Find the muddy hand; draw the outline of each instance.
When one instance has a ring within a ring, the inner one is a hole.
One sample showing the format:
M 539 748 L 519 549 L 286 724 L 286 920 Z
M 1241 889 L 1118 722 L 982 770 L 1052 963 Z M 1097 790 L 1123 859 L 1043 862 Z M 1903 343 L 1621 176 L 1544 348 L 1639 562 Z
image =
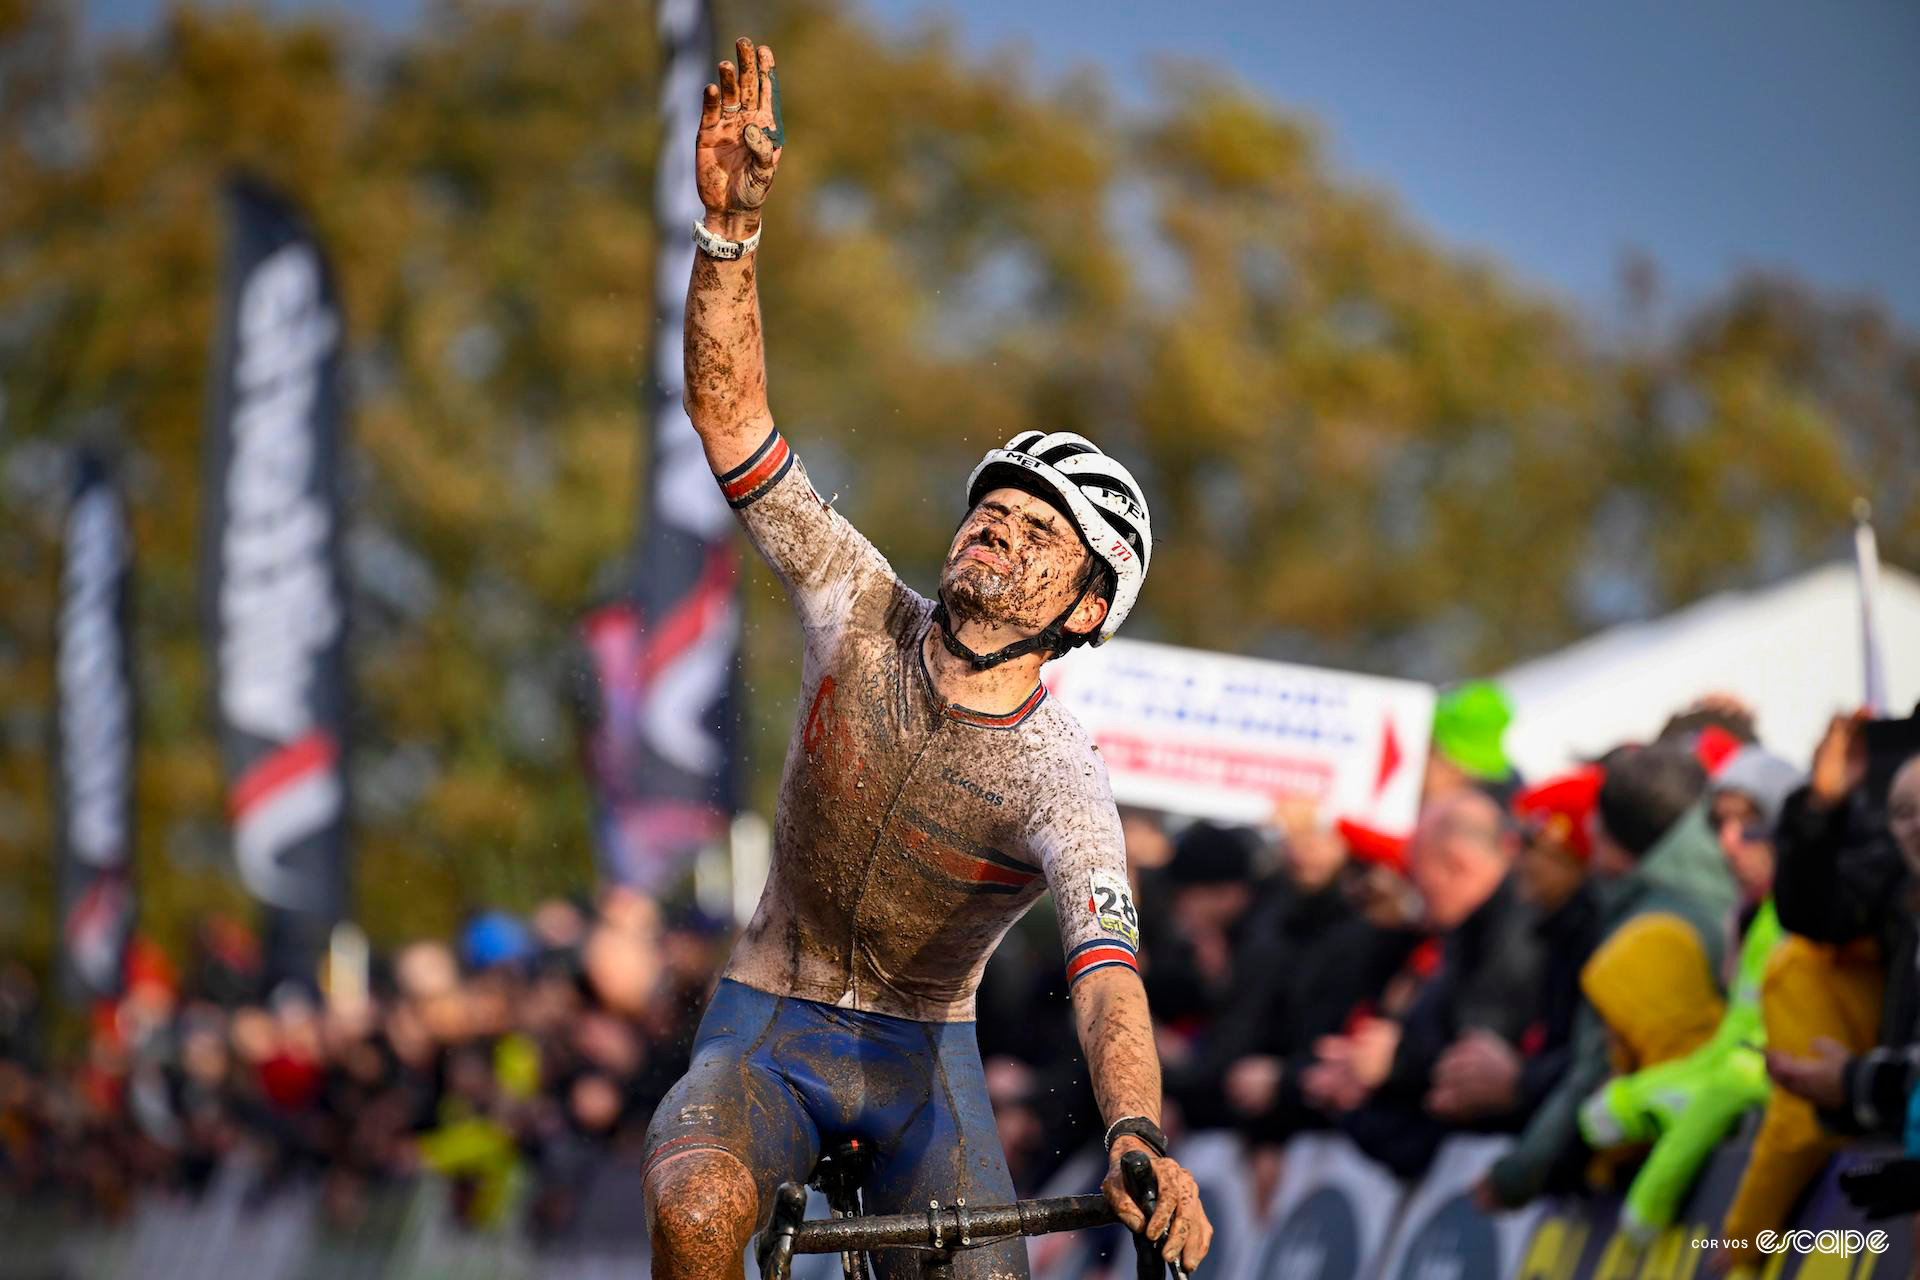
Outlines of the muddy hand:
M 1182 1267 L 1190 1275 L 1208 1253 L 1214 1231 L 1200 1202 L 1197 1186 L 1191 1174 L 1171 1158 L 1153 1156 L 1151 1162 L 1158 1189 L 1158 1201 L 1152 1218 L 1146 1221 L 1127 1190 L 1119 1158 L 1128 1149 L 1146 1150 L 1122 1137 L 1115 1145 L 1109 1170 L 1101 1189 L 1122 1225 L 1138 1234 L 1144 1228 L 1148 1239 L 1159 1244 L 1163 1258 Z
M 784 140 L 773 51 L 743 38 L 736 42 L 737 60 L 718 63 L 718 82 L 705 87 L 695 155 L 696 185 L 712 232 L 739 239 L 758 229 L 761 212 L 777 170 Z

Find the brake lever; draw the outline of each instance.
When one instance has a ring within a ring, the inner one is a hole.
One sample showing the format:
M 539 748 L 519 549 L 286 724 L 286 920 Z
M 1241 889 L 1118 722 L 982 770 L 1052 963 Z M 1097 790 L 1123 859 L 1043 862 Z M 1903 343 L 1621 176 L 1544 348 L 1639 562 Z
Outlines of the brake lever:
M 1146 1219 L 1151 1218 L 1157 1206 L 1158 1197 L 1157 1182 L 1149 1157 L 1144 1153 L 1136 1150 L 1127 1152 L 1121 1157 L 1121 1169 L 1124 1185 Z M 1137 1280 L 1161 1280 L 1163 1261 L 1167 1272 L 1176 1280 L 1187 1280 L 1187 1273 L 1178 1263 L 1162 1259 L 1154 1242 L 1149 1240 L 1144 1230 L 1135 1234 Z
M 761 1233 L 756 1250 L 756 1259 L 762 1276 L 769 1280 L 789 1280 L 795 1233 L 804 1217 L 806 1204 L 806 1189 L 796 1183 L 784 1182 L 777 1187 L 767 1228 Z

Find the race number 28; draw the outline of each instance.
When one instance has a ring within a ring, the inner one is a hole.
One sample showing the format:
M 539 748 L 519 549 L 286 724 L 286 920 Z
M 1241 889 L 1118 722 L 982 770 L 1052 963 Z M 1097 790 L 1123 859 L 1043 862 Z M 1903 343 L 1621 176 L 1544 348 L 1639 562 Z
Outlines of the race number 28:
M 1125 879 L 1110 870 L 1094 870 L 1091 876 L 1089 906 L 1100 928 L 1123 939 L 1137 949 L 1139 942 L 1138 915 Z

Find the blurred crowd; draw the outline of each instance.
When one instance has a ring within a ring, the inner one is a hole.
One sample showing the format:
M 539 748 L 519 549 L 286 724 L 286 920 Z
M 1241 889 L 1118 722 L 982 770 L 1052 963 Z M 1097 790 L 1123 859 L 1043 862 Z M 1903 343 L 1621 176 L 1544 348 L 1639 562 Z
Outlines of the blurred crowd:
M 569 1231 L 599 1181 L 636 1152 L 655 1103 L 685 1069 L 690 1038 L 729 941 L 724 924 L 690 909 L 670 914 L 643 894 L 612 889 L 593 901 L 548 900 L 524 920 L 498 911 L 474 915 L 453 944 L 424 940 L 359 965 L 329 963 L 319 986 L 283 982 L 263 992 L 258 940 L 230 920 L 203 926 L 183 974 L 151 945 L 134 944 L 124 998 L 97 1010 L 84 1060 L 62 1071 L 48 1069 L 43 1010 L 31 975 L 16 966 L 0 975 L 0 1196 L 57 1199 L 116 1216 L 143 1190 L 195 1193 L 236 1157 L 255 1170 L 257 1196 L 296 1182 L 319 1186 L 332 1225 L 352 1228 L 381 1184 L 431 1170 L 450 1180 L 456 1213 L 472 1227 L 522 1226 L 538 1235 Z
M 1920 1147 L 1920 744 L 1914 722 L 1837 717 L 1802 766 L 1762 748 L 1750 710 L 1722 696 L 1679 710 L 1653 741 L 1625 744 L 1557 778 L 1519 779 L 1503 755 L 1507 707 L 1497 687 L 1471 683 L 1441 699 L 1417 827 L 1405 838 L 1288 810 L 1262 831 L 1123 812 L 1172 1132 L 1228 1128 L 1241 1134 L 1259 1187 L 1277 1182 L 1286 1140 L 1306 1130 L 1338 1130 L 1400 1176 L 1419 1177 L 1449 1133 L 1510 1133 L 1516 1141 L 1475 1192 L 1487 1209 L 1601 1187 L 1624 1192 L 1623 1229 L 1644 1240 L 1672 1221 L 1709 1154 L 1740 1124 L 1753 1124 L 1752 1155 L 1718 1235 L 1740 1241 L 1781 1225 L 1839 1143 L 1871 1137 Z M 262 986 L 257 941 L 233 922 L 208 921 L 184 966 L 136 944 L 125 997 L 98 1012 L 84 1061 L 56 1070 L 46 1046 L 44 998 L 26 969 L 0 969 L 0 1195 L 60 1197 L 112 1215 L 145 1187 L 191 1193 L 236 1154 L 251 1159 L 263 1195 L 292 1179 L 320 1185 L 329 1215 L 349 1225 L 381 1182 L 432 1170 L 449 1179 L 463 1221 L 565 1233 L 609 1169 L 631 1167 L 652 1108 L 684 1068 L 691 1035 L 731 940 L 726 922 L 616 889 L 589 901 L 547 901 L 527 917 L 481 912 L 450 942 L 418 941 L 385 958 L 329 967 L 325 987 Z M 978 1033 L 1001 1135 L 1020 1191 L 1031 1195 L 1100 1129 L 1072 1028 L 1052 912 L 1032 911 L 993 957 L 980 992 Z
M 1920 1146 L 1920 722 L 1839 717 L 1809 750 L 1810 771 L 1761 747 L 1751 710 L 1721 695 L 1679 710 L 1652 741 L 1624 744 L 1558 777 L 1521 780 L 1500 743 L 1510 713 L 1497 687 L 1474 683 L 1442 698 L 1417 827 L 1407 839 L 1287 813 L 1266 833 L 1195 823 L 1170 833 L 1149 814 L 1127 814 L 1128 854 L 1143 910 L 1144 976 L 1157 1018 L 1170 1130 L 1231 1128 L 1242 1134 L 1259 1189 L 1277 1183 L 1285 1141 L 1304 1130 L 1338 1130 L 1399 1176 L 1419 1178 L 1450 1133 L 1512 1134 L 1515 1143 L 1475 1191 L 1483 1209 L 1520 1206 L 1544 1194 L 1623 1193 L 1622 1229 L 1644 1243 L 1674 1220 L 1709 1156 L 1744 1124 L 1753 1126 L 1751 1155 L 1718 1236 L 1748 1244 L 1713 1259 L 1720 1268 L 1758 1261 L 1757 1234 L 1781 1227 L 1840 1143 L 1871 1138 Z M 1003 1138 L 1023 1189 L 1096 1131 L 1073 1043 L 1043 1007 L 1061 997 L 1029 949 L 1009 941 L 983 989 L 981 1034 Z M 1884 1208 L 1920 1209 L 1919 1187 L 1883 1184 Z

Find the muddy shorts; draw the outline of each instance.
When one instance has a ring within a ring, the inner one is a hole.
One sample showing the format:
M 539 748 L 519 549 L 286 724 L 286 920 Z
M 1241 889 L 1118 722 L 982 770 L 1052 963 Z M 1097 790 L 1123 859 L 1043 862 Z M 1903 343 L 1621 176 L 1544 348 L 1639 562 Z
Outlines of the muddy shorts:
M 1015 1196 L 991 1112 L 973 1024 L 921 1022 L 781 997 L 723 979 L 697 1030 L 689 1071 L 661 1101 L 647 1133 L 647 1168 L 685 1152 L 716 1149 L 737 1156 L 753 1174 L 759 1197 L 758 1222 L 764 1223 L 777 1184 L 806 1179 L 824 1146 L 855 1137 L 870 1145 L 874 1161 L 862 1197 L 869 1215 L 925 1210 L 930 1200 L 981 1205 L 1011 1203 Z M 1024 1243 L 1017 1239 L 955 1255 L 955 1280 L 1028 1276 Z M 873 1255 L 880 1277 L 918 1275 L 918 1260 L 910 1251 L 884 1250 Z

